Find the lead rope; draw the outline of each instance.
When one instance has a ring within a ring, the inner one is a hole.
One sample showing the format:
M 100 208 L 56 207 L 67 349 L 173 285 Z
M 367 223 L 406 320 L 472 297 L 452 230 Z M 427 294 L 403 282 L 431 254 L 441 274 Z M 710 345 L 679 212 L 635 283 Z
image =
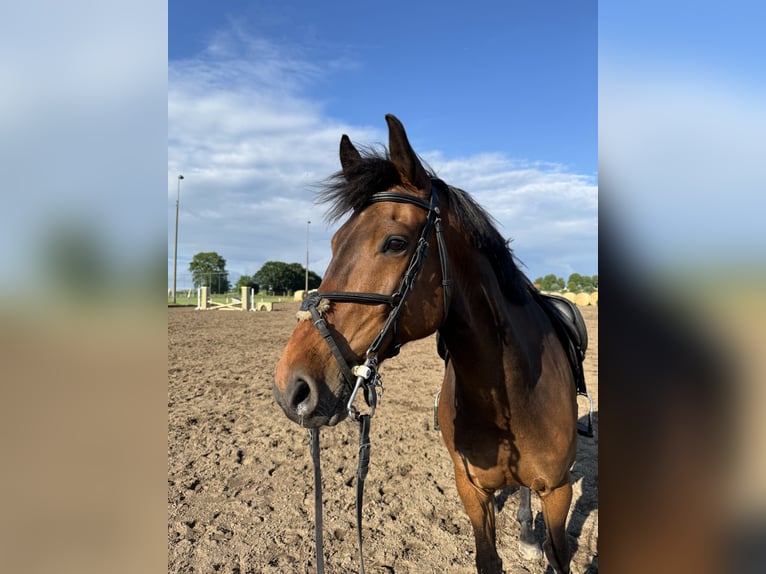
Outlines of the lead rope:
M 319 428 L 309 429 L 310 443 L 310 449 L 313 461 L 314 475 L 315 505 L 315 543 L 317 566 L 317 574 L 324 574 L 323 537 L 322 502 L 321 470 L 320 463 L 319 440 Z
M 362 510 L 364 486 L 364 482 L 369 468 L 370 448 L 369 432 L 370 430 L 370 415 L 366 414 L 359 417 L 359 427 L 360 431 L 359 444 L 359 459 L 357 473 L 356 515 L 359 552 L 360 570 L 360 574 L 365 574 L 363 551 L 362 528 Z
M 369 470 L 370 448 L 371 444 L 369 439 L 370 425 L 370 415 L 366 414 L 358 416 L 360 434 L 359 441 L 359 458 L 357 474 L 356 510 L 357 534 L 359 550 L 360 574 L 365 574 L 362 531 L 362 512 L 364 488 L 364 483 Z M 309 430 L 310 442 L 310 449 L 313 463 L 314 473 L 315 508 L 315 543 L 317 567 L 317 574 L 324 574 L 323 534 L 321 469 L 320 460 L 319 437 L 319 428 L 313 428 Z

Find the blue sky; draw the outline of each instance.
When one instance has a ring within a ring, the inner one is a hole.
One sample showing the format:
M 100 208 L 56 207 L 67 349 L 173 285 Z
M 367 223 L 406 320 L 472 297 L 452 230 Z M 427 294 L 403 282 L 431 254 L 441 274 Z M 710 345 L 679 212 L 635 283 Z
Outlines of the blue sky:
M 763 30 L 766 12 L 762 4 L 746 0 L 723 5 L 714 2 L 688 3 L 650 1 L 639 3 L 602 2 L 599 7 L 599 154 L 601 185 L 599 192 L 601 221 L 619 230 L 623 242 L 630 250 L 629 262 L 665 274 L 697 269 L 723 277 L 734 267 L 764 273 L 766 258 L 764 139 L 766 132 L 766 53 Z
M 329 241 L 336 228 L 324 224 L 322 208 L 314 205 L 312 186 L 338 169 L 337 145 L 343 132 L 360 144 L 387 142 L 384 114 L 395 113 L 404 124 L 414 148 L 443 179 L 472 193 L 495 217 L 532 279 L 542 274 L 597 273 L 597 2 L 475 2 L 468 6 L 458 2 L 321 3 L 306 1 L 283 3 L 233 1 L 224 3 L 171 0 L 168 5 L 168 265 L 171 270 L 177 175 L 182 172 L 179 233 L 179 283 L 191 257 L 199 251 L 216 251 L 226 258 L 232 276 L 255 273 L 266 260 L 305 261 L 306 223 L 310 219 L 310 268 L 322 274 L 330 259 Z

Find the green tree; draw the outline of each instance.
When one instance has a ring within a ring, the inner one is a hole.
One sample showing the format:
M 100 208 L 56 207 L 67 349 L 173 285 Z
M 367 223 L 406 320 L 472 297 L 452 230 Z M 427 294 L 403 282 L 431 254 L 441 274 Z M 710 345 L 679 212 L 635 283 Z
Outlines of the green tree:
M 253 280 L 268 291 L 279 293 L 286 293 L 304 288 L 305 284 L 305 267 L 298 263 L 286 264 L 288 263 L 273 261 L 267 261 L 253 276 Z M 309 289 L 317 288 L 322 279 L 316 273 L 309 271 Z
M 569 277 L 567 283 L 567 290 L 573 293 L 578 293 L 583 291 L 583 277 L 578 273 L 572 273 Z
M 289 282 L 289 273 L 286 263 L 274 261 L 268 261 L 253 275 L 253 279 L 263 288 L 268 292 L 285 291 L 286 287 Z
M 309 269 L 308 278 L 308 289 L 310 290 L 317 289 L 321 283 L 322 279 L 319 275 Z M 304 283 L 300 288 L 305 288 L 305 275 L 304 278 Z
M 255 292 L 259 292 L 259 285 L 255 280 L 253 276 L 245 275 L 241 275 L 236 283 L 236 287 L 238 291 L 243 287 L 251 288 L 255 290 Z
M 560 278 L 553 274 L 549 274 L 545 276 L 537 278 L 534 282 L 540 286 L 540 290 L 548 292 L 554 292 L 563 290 L 564 285 L 564 281 Z
M 189 270 L 192 274 L 194 287 L 208 286 L 212 293 L 225 293 L 229 291 L 230 285 L 226 268 L 226 260 L 221 256 L 215 252 L 200 252 L 195 255 L 189 265 Z
M 291 277 L 290 290 L 294 291 L 306 288 L 306 274 L 305 267 L 298 263 L 293 263 L 288 265 L 290 269 Z M 314 272 L 309 270 L 308 277 L 308 288 L 309 290 L 318 288 L 321 282 L 321 278 Z

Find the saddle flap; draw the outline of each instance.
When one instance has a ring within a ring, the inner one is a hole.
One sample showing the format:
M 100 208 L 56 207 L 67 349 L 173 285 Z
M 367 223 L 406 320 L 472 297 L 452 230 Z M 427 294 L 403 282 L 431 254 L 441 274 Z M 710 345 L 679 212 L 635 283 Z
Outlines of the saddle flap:
M 578 308 L 572 301 L 557 295 L 543 294 L 538 292 L 540 304 L 551 319 L 567 352 L 574 377 L 577 394 L 587 395 L 582 364 L 584 360 L 588 342 L 587 331 L 584 320 Z
M 545 310 L 556 319 L 564 328 L 569 338 L 572 342 L 580 355 L 580 361 L 584 360 L 588 344 L 588 338 L 587 331 L 584 320 L 580 312 L 575 303 L 561 296 L 541 293 L 541 298 L 544 304 Z

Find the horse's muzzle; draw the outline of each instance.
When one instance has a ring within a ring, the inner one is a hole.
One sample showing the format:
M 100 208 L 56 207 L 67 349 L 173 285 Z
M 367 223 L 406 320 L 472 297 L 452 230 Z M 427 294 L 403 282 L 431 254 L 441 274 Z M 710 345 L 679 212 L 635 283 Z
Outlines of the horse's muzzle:
M 343 397 L 339 397 L 330 392 L 326 385 L 318 383 L 315 379 L 305 373 L 295 372 L 288 377 L 287 383 L 283 386 L 284 391 L 280 390 L 280 385 L 274 383 L 273 392 L 276 400 L 289 419 L 306 428 L 315 428 L 323 426 L 333 426 L 345 418 L 347 414 Z

